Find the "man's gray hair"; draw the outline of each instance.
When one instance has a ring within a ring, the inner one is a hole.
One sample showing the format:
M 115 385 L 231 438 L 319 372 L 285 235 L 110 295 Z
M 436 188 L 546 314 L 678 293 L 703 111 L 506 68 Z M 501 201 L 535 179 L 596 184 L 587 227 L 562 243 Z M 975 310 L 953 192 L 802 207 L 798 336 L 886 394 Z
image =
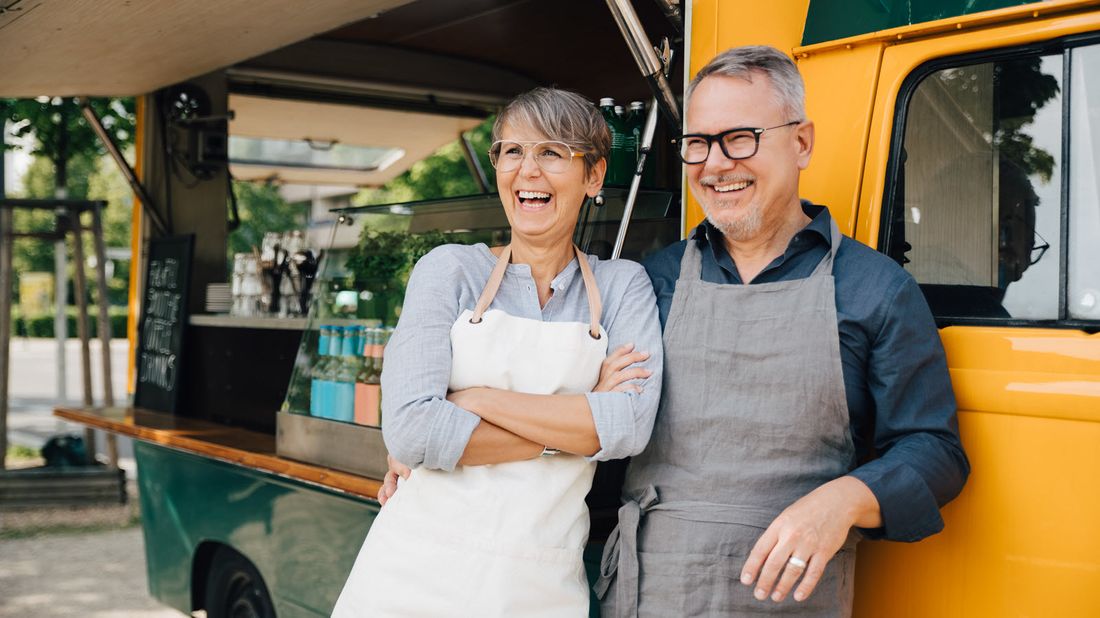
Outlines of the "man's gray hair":
M 611 145 L 611 136 L 606 122 L 597 107 L 589 100 L 577 93 L 555 88 L 539 87 L 521 94 L 507 104 L 497 117 L 492 130 L 492 141 L 500 140 L 504 125 L 529 127 L 545 135 L 547 139 L 564 142 L 579 152 L 583 152 L 586 176 L 591 172 L 598 161 L 609 156 Z
M 720 76 L 738 78 L 752 82 L 753 74 L 762 74 L 768 77 L 778 105 L 788 114 L 786 121 L 805 120 L 805 88 L 803 80 L 794 62 L 785 54 L 776 48 L 768 46 L 743 46 L 729 49 L 716 56 L 697 73 L 688 86 L 685 99 L 689 99 L 700 82 L 708 76 Z

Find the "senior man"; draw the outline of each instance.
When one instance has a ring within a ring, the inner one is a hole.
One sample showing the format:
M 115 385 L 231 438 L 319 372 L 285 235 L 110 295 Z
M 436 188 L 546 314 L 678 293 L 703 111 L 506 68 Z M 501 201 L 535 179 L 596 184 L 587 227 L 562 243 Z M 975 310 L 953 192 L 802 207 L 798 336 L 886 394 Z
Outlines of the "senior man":
M 760 614 L 847 616 L 851 613 L 856 543 L 861 536 L 913 542 L 943 529 L 939 508 L 959 493 L 970 470 L 958 436 L 955 404 L 941 343 L 929 310 L 915 281 L 888 257 L 841 235 L 827 208 L 798 199 L 799 172 L 810 164 L 815 129 L 804 113 L 804 84 L 792 60 L 772 47 L 742 47 L 723 52 L 698 73 L 687 89 L 687 133 L 678 140 L 690 188 L 707 217 L 688 239 L 653 256 L 646 264 L 657 294 L 665 346 L 664 390 L 652 441 L 628 468 L 619 526 L 607 545 L 599 584 L 604 616 L 736 616 Z

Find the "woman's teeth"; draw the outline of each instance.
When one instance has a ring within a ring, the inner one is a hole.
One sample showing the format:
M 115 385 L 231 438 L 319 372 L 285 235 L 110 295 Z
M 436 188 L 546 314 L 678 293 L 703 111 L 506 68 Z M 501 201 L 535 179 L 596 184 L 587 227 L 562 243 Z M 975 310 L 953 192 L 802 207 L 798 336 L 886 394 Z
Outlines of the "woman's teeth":
M 548 193 L 533 191 L 520 191 L 516 193 L 521 203 L 526 203 L 529 201 L 541 204 L 547 203 L 552 196 Z
M 746 180 L 724 185 L 714 185 L 713 188 L 716 192 L 725 192 L 742 190 L 753 184 L 753 181 Z

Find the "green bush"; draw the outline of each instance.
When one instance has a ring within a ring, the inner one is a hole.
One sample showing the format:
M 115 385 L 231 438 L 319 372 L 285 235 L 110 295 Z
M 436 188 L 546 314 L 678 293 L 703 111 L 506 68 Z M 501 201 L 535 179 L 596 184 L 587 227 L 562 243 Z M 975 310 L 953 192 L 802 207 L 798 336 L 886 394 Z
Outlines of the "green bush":
M 14 307 L 12 316 L 13 336 L 54 338 L 54 314 L 48 313 L 29 315 L 23 315 L 19 307 Z M 127 308 L 123 306 L 108 306 L 108 316 L 112 338 L 126 338 Z M 66 308 L 66 318 L 69 337 L 77 337 L 77 307 L 70 306 Z M 88 312 L 89 337 L 94 338 L 98 336 L 98 310 L 97 306 L 89 305 Z

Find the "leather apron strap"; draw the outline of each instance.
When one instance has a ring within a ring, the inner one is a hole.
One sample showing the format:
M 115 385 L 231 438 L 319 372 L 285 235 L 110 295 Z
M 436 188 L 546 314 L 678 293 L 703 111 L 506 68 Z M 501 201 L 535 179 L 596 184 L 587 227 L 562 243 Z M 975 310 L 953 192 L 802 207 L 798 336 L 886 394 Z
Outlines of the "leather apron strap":
M 590 325 L 589 334 L 595 339 L 600 339 L 600 318 L 602 314 L 602 302 L 593 272 L 586 256 L 579 248 L 573 245 L 574 251 L 586 290 L 590 317 Z M 503 250 L 476 304 L 469 323 L 476 324 L 480 323 L 483 315 L 488 309 L 497 293 L 510 261 L 511 253 L 511 245 L 507 245 Z

